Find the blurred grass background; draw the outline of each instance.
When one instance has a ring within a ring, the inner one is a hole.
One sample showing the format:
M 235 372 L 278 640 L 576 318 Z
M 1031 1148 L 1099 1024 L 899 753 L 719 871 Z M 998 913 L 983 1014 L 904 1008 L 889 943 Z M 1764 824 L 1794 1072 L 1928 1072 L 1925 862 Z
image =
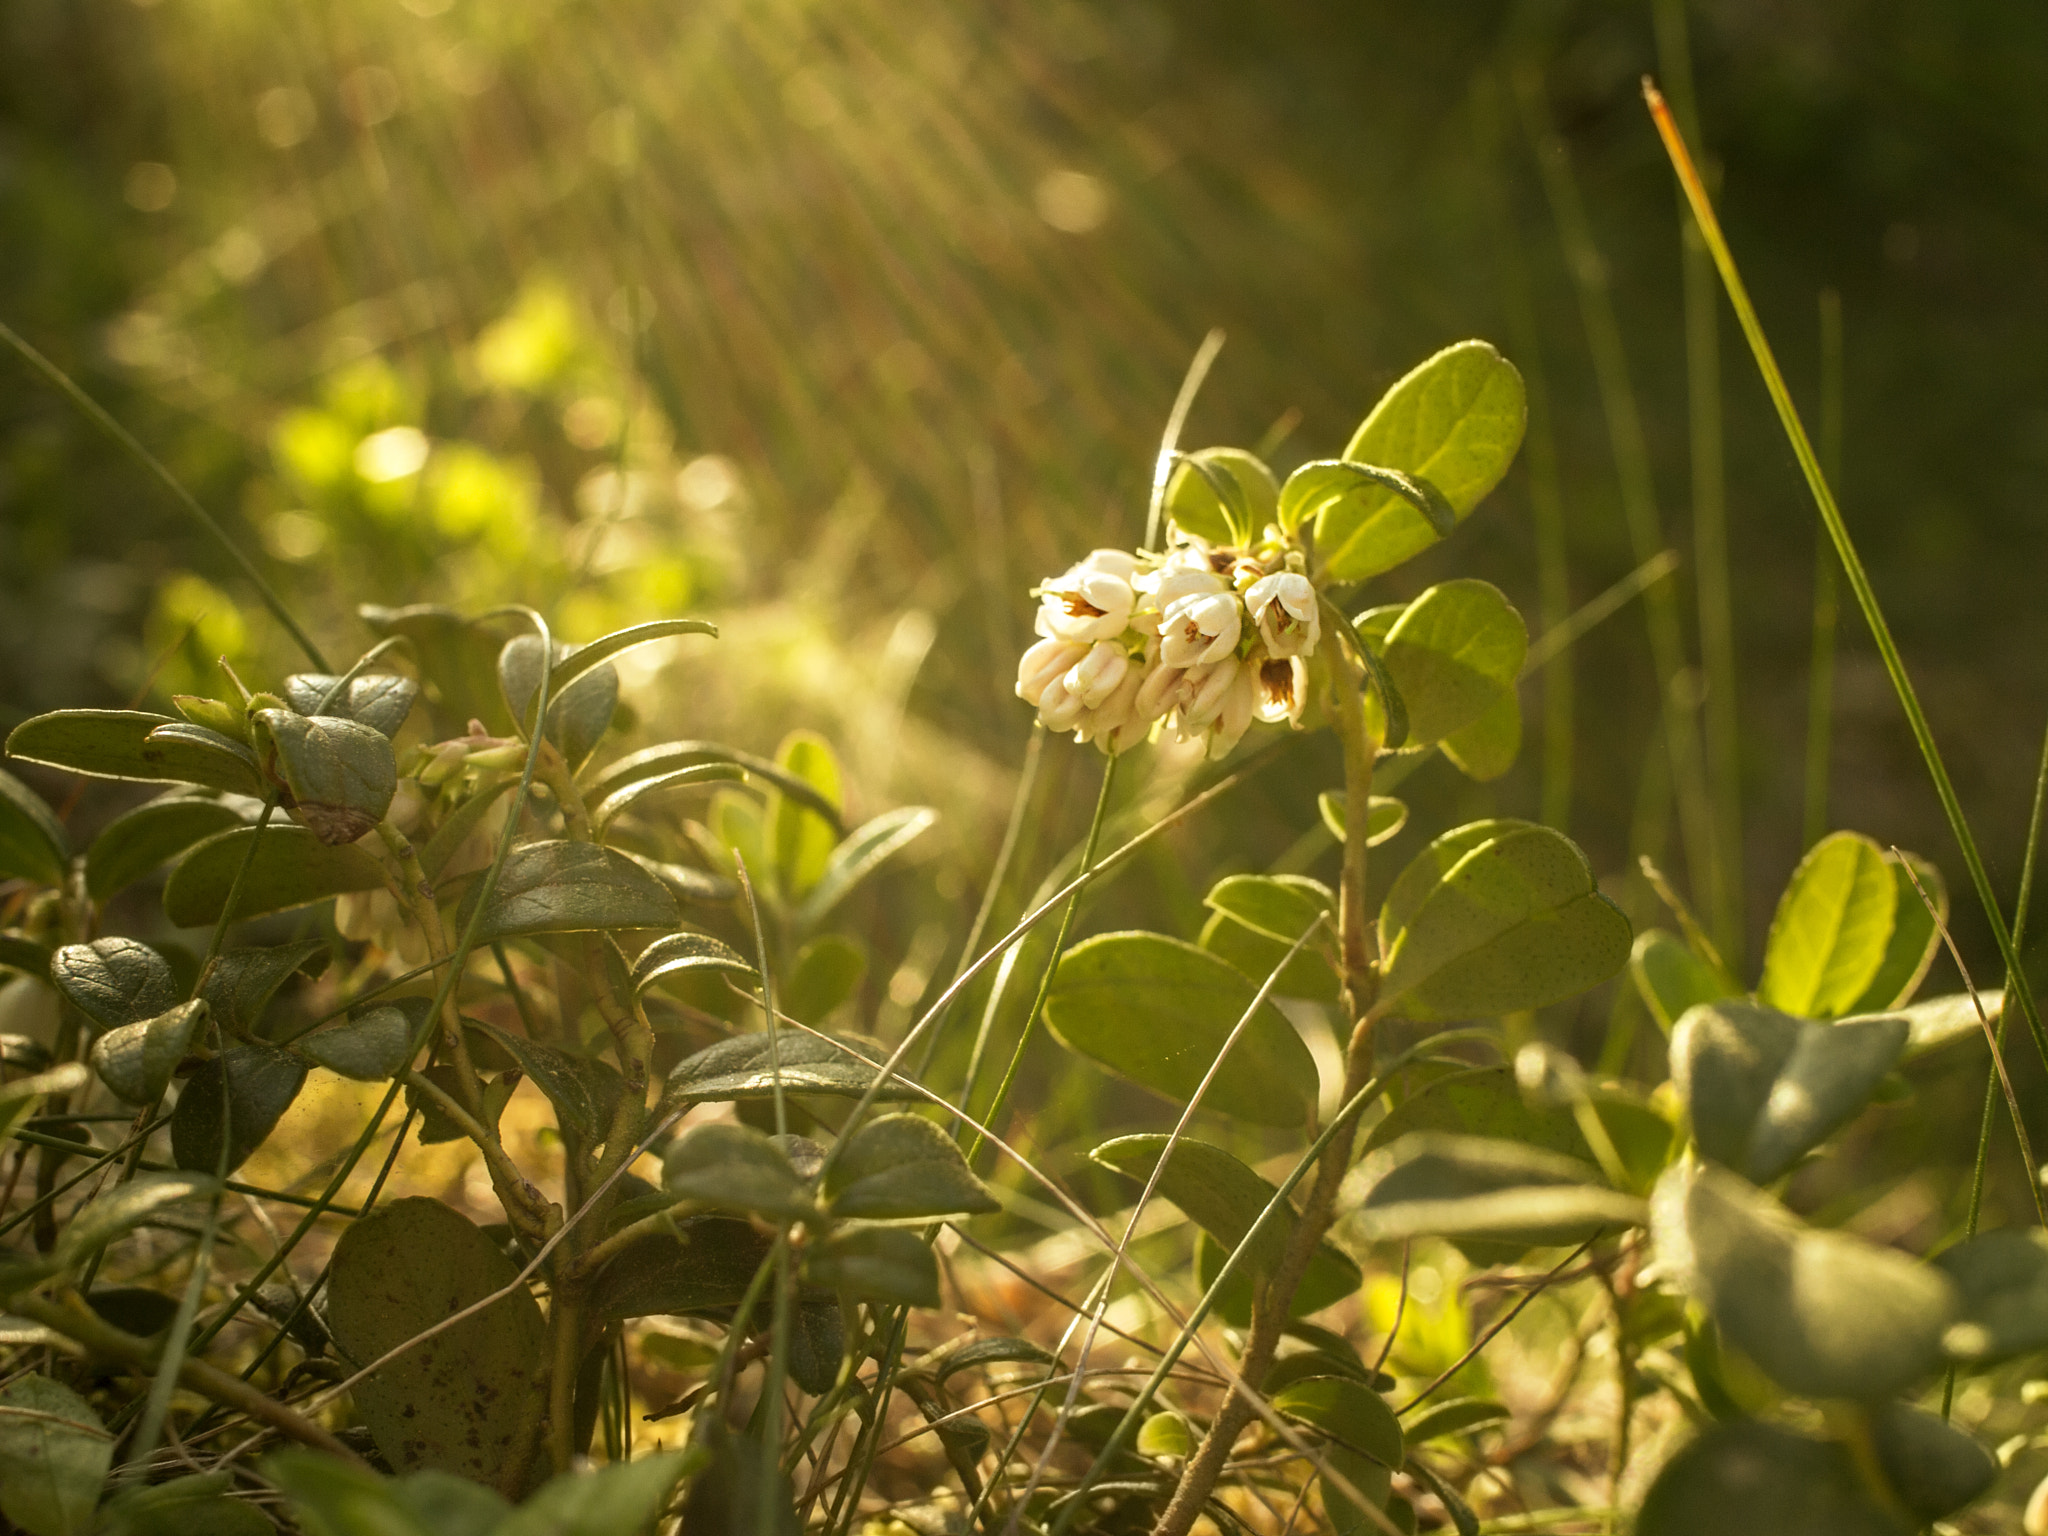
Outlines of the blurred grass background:
M 882 941 L 890 999 L 915 998 L 995 848 L 1029 719 L 1009 691 L 1034 581 L 1088 547 L 1140 537 L 1153 444 L 1188 357 L 1211 325 L 1231 337 L 1189 424 L 1187 443 L 1271 444 L 1279 467 L 1334 450 L 1387 383 L 1449 340 L 1494 338 L 1539 384 L 1553 429 L 1562 542 L 1541 546 L 1526 462 L 1462 533 L 1364 596 L 1390 602 L 1450 573 L 1492 578 L 1537 620 L 1592 598 L 1639 563 L 1580 297 L 1605 283 L 1619 327 L 1688 658 L 1714 637 L 1713 569 L 1695 560 L 1701 466 L 1674 188 L 1636 90 L 1688 34 L 1699 119 L 1732 239 L 1810 419 L 1819 415 L 1821 292 L 1837 291 L 1844 321 L 1842 499 L 2000 882 L 2016 884 L 2048 683 L 2040 482 L 2048 466 L 2048 288 L 2048 13 L 1995 0 L 1403 5 L 745 0 L 551 0 L 497 7 L 474 0 L 10 0 L 0 11 L 0 314 L 99 395 L 251 544 L 337 654 L 360 648 L 357 601 L 536 602 L 577 641 L 629 620 L 685 610 L 719 619 L 722 641 L 626 679 L 645 734 L 721 735 L 761 750 L 802 721 L 836 740 L 865 808 L 928 799 L 950 816 L 931 907 Z M 285 642 L 155 488 L 12 362 L 0 367 L 0 726 L 40 709 L 217 687 L 216 655 L 267 673 L 292 664 Z M 1680 677 L 1681 719 L 1734 725 L 1708 784 L 1733 936 L 1755 961 L 1774 898 L 1801 849 L 1815 537 L 1812 507 L 1723 306 L 1719 312 L 1732 672 Z M 1640 603 L 1573 648 L 1569 754 L 1545 747 L 1537 685 L 1523 764 L 1492 787 L 1431 770 L 1409 781 L 1419 829 L 1473 814 L 1555 814 L 1613 878 L 1653 851 L 1712 909 L 1674 808 Z M 1960 868 L 1876 657 L 1852 612 L 1842 623 L 1827 818 Z M 1313 796 L 1337 777 L 1324 742 L 1294 748 L 1156 873 L 1153 921 L 1181 921 L 1214 870 L 1271 864 L 1313 821 Z M 1095 770 L 1063 743 L 1048 752 L 1048 805 L 1084 818 Z M 1979 1067 L 1954 1071 L 1955 1142 L 1896 1154 L 1968 1161 Z M 1566 259 L 1554 213 L 1576 196 L 1596 251 Z M 1993 950 L 1966 898 L 1957 934 L 1988 983 Z

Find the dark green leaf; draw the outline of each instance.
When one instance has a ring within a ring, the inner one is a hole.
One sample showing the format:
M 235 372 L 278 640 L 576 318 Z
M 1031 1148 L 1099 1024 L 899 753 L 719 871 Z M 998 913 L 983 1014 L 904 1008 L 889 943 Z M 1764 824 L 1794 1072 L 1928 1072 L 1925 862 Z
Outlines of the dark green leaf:
M 663 1314 L 684 1315 L 736 1308 L 743 1300 L 760 1266 L 769 1256 L 772 1242 L 746 1221 L 718 1215 L 680 1218 L 672 1224 L 679 1236 L 658 1232 L 635 1240 L 607 1262 L 592 1286 L 590 1306 L 594 1320 L 615 1320 Z
M 211 1174 L 160 1172 L 142 1174 L 92 1199 L 73 1215 L 62 1236 L 59 1251 L 66 1263 L 85 1257 L 159 1217 L 167 1208 L 211 1197 L 217 1185 Z
M 375 828 L 387 813 L 397 785 L 396 760 L 390 739 L 373 726 L 337 716 L 303 716 L 287 710 L 258 710 L 254 717 L 270 746 L 266 764 L 287 785 L 289 813 L 328 845 L 352 844 Z
M 799 907 L 798 920 L 802 926 L 814 926 L 881 864 L 908 845 L 936 822 L 939 813 L 927 807 L 907 807 L 884 813 L 861 826 L 830 851 L 820 875 Z
M 546 1329 L 539 1308 L 524 1290 L 515 1291 L 406 1352 L 354 1388 L 355 1406 L 389 1464 L 405 1472 L 429 1467 L 467 1477 L 515 1496 L 521 1492 L 545 1409 Z M 338 1347 L 362 1366 L 513 1282 L 517 1271 L 502 1249 L 465 1217 L 435 1200 L 408 1197 L 388 1204 L 346 1229 L 333 1253 L 326 1320 Z
M 201 995 L 213 1010 L 214 1020 L 226 1031 L 239 1037 L 260 1033 L 264 1014 L 275 994 L 287 979 L 310 966 L 315 975 L 325 961 L 327 946 L 323 940 L 306 940 L 295 943 L 270 947 L 237 948 L 223 951 L 201 985 Z
M 112 1459 L 114 1440 L 91 1405 L 68 1388 L 39 1374 L 28 1373 L 0 1387 L 0 1511 L 28 1536 L 85 1536 L 94 1526 L 94 1511 Z
M 12 775 L 0 770 L 0 879 L 22 876 L 42 885 L 62 885 L 69 865 L 69 843 L 62 826 L 43 799 Z
M 710 1465 L 692 1480 L 683 1505 L 678 1536 L 800 1536 L 802 1527 L 796 1512 L 794 1490 L 773 1454 L 764 1455 L 761 1443 L 751 1436 L 738 1436 L 717 1422 L 703 1433 L 701 1442 L 711 1455 Z
M 878 1042 L 851 1036 L 826 1038 L 784 1027 L 775 1043 L 766 1032 L 735 1036 L 688 1057 L 670 1072 L 660 1113 L 664 1115 L 685 1104 L 769 1098 L 775 1093 L 775 1065 L 779 1063 L 781 1088 L 786 1093 L 860 1097 L 875 1080 L 877 1066 L 889 1059 L 889 1049 Z M 876 1095 L 883 1100 L 919 1097 L 911 1083 L 891 1080 Z
M 1844 1012 L 1852 1015 L 1890 1011 L 1908 1003 L 1923 981 L 1940 946 L 1939 922 L 1947 923 L 1950 903 L 1946 885 L 1937 867 L 1911 853 L 1905 855 L 1911 867 L 1895 858 L 1887 859 L 1895 880 L 1896 900 L 1892 932 L 1878 970 L 1860 996 Z M 1931 912 L 1914 883 L 1914 875 L 1935 906 Z
M 330 674 L 294 674 L 285 679 L 285 695 L 292 709 L 302 716 L 342 717 L 371 727 L 387 738 L 394 738 L 404 724 L 419 694 L 419 684 L 402 675 L 366 673 L 354 677 L 338 695 L 333 691 L 340 677 Z
M 391 1478 L 319 1453 L 290 1449 L 273 1454 L 262 1462 L 263 1471 L 287 1496 L 294 1515 L 309 1536 L 493 1536 L 512 1509 L 505 1497 L 468 1479 L 432 1470 Z
M 1045 1019 L 1064 1044 L 1154 1091 L 1182 1103 L 1191 1096 L 1256 997 L 1256 987 L 1230 964 L 1192 945 L 1157 934 L 1131 932 L 1100 935 L 1074 947 L 1061 960 L 1046 1002 Z M 1293 1128 L 1307 1122 L 1316 1102 L 1319 1081 L 1312 1056 L 1292 1026 L 1269 1001 L 1262 1003 L 1209 1088 L 1205 1107 L 1258 1123 Z
M 804 1267 L 807 1282 L 836 1291 L 852 1299 L 933 1308 L 940 1304 L 936 1261 L 928 1245 L 918 1234 L 904 1227 L 864 1227 L 841 1228 L 809 1251 Z
M 710 763 L 732 764 L 745 770 L 748 776 L 773 784 L 779 793 L 799 802 L 825 819 L 836 832 L 842 828 L 841 815 L 837 801 L 824 796 L 812 785 L 767 759 L 714 742 L 687 740 L 661 744 L 620 758 L 597 774 L 591 786 L 591 798 L 599 803 L 627 786 L 699 764 Z
M 1473 824 L 1440 837 L 1398 876 L 1381 911 L 1380 935 L 1384 969 L 1379 1005 L 1422 1023 L 1539 1007 L 1574 995 L 1612 976 L 1627 963 L 1632 937 L 1626 917 L 1597 891 L 1590 866 L 1574 844 L 1553 830 L 1526 822 L 1496 821 Z
M 1944 1346 L 1953 1357 L 1985 1365 L 2048 1348 L 2048 1234 L 2037 1228 L 2007 1228 L 1976 1235 L 1939 1254 L 1933 1263 L 1953 1281 L 1960 1296 L 1960 1318 L 1947 1333 Z
M 819 1023 L 856 995 L 869 965 L 866 946 L 841 935 L 827 933 L 807 942 L 800 951 L 779 1003 L 792 1017 Z
M 48 981 L 53 951 L 47 946 L 20 933 L 12 931 L 0 931 L 0 968 L 11 969 L 43 981 Z
M 570 648 L 565 656 L 556 663 L 554 678 L 557 689 L 563 689 L 590 670 L 629 649 L 666 638 L 688 635 L 718 636 L 717 626 L 707 621 L 691 619 L 667 619 L 648 622 L 615 631 L 585 645 Z M 530 703 L 530 696 L 521 704 Z
M 1886 855 L 1870 839 L 1846 831 L 1827 835 L 1807 853 L 1782 894 L 1769 931 L 1758 1000 L 1785 1013 L 1806 1018 L 1829 1018 L 1853 1011 L 1886 960 L 1898 908 L 1900 883 Z
M 1639 1536 L 1727 1536 L 1733 1514 L 1746 1536 L 1911 1536 L 1914 1526 L 1882 1501 L 1864 1481 L 1848 1448 L 1752 1420 L 1714 1426 L 1679 1452 L 1663 1468 L 1646 1497 L 1634 1528 Z
M 220 735 L 157 714 L 114 710 L 65 710 L 32 718 L 16 728 L 6 741 L 8 755 L 90 776 L 158 782 L 189 783 L 260 797 L 265 789 L 249 749 Z
M 1455 530 L 1459 515 L 1442 492 L 1429 480 L 1386 467 L 1352 459 L 1314 460 L 1294 470 L 1280 494 L 1278 514 L 1290 530 L 1308 519 L 1327 515 L 1340 519 L 1365 502 L 1384 494 L 1396 497 L 1418 514 L 1437 539 Z
M 349 892 L 386 889 L 385 879 L 374 856 L 354 845 L 329 846 L 304 827 L 273 823 L 262 828 L 258 845 L 243 882 L 230 921 L 309 904 Z M 181 927 L 208 927 L 221 920 L 230 892 L 248 854 L 249 839 L 258 837 L 257 827 L 232 827 L 202 841 L 176 866 L 164 889 L 163 906 L 172 923 Z
M 308 1068 L 297 1056 L 259 1041 L 235 1045 L 204 1065 L 185 1083 L 171 1122 L 172 1158 L 179 1168 L 203 1172 L 233 1172 L 267 1139 L 302 1088 Z M 223 1137 L 227 1144 L 225 1166 L 221 1162 Z
M 635 1459 L 588 1470 L 571 1471 L 556 1476 L 494 1529 L 491 1536 L 643 1536 L 652 1531 L 682 1477 L 709 1462 L 709 1453 L 698 1447 L 673 1450 L 658 1450 Z
M 643 796 L 680 788 L 744 781 L 745 771 L 736 765 L 716 762 L 693 765 L 630 783 L 608 796 L 594 807 L 591 813 L 594 824 L 601 834 L 615 818 Z
M 137 807 L 115 818 L 96 837 L 86 852 L 87 891 L 97 901 L 103 901 L 151 873 L 166 862 L 211 835 L 245 822 L 240 808 L 229 803 L 180 791 L 171 793 Z
M 723 972 L 754 979 L 758 974 L 753 965 L 724 942 L 708 934 L 686 930 L 659 938 L 642 951 L 633 963 L 631 974 L 636 993 L 662 982 L 682 979 L 704 971 Z
M 414 1023 L 400 1007 L 388 1005 L 370 1008 L 336 1024 L 316 1030 L 296 1042 L 296 1049 L 312 1062 L 350 1079 L 367 1082 L 388 1080 L 402 1070 L 407 1062 Z
M 1050 1367 L 1057 1361 L 1041 1346 L 1027 1339 L 1011 1337 L 979 1337 L 969 1333 L 928 1350 L 904 1365 L 902 1375 L 923 1376 L 942 1386 L 958 1372 L 1004 1363 L 1016 1363 Z
M 1905 1047 L 1910 1026 L 1897 1015 L 1826 1024 L 1792 1018 L 1762 1005 L 1730 999 L 1689 1009 L 1673 1030 L 1670 1055 L 1673 1082 L 1692 1119 L 1700 1152 L 1760 1183 L 1771 1181 L 1861 1111 Z
M 1458 1398 L 1434 1405 L 1406 1426 L 1405 1437 L 1408 1444 L 1419 1445 L 1435 1439 L 1465 1434 L 1476 1428 L 1511 1419 L 1511 1410 L 1501 1403 L 1480 1398 Z
M 192 1047 L 194 1036 L 206 1019 L 208 1005 L 201 999 L 179 1004 L 155 1018 L 106 1030 L 94 1041 L 90 1053 L 91 1067 L 118 1098 L 132 1104 L 153 1105 L 168 1087 L 175 1069 Z
M 440 881 L 446 872 L 456 875 L 470 872 L 471 865 L 466 861 L 463 869 L 450 871 L 451 863 L 483 824 L 500 797 L 516 786 L 516 779 L 506 778 L 478 789 L 450 811 L 419 850 L 422 871 L 430 881 Z M 489 863 L 487 854 L 474 862 L 479 869 Z
M 617 1069 L 593 1057 L 575 1055 L 487 1023 L 469 1026 L 486 1034 L 511 1055 L 557 1111 L 565 1125 L 591 1144 L 604 1140 L 626 1086 Z
M 1156 1192 L 1180 1208 L 1186 1216 L 1231 1251 L 1244 1244 L 1256 1221 L 1276 1196 L 1278 1188 L 1222 1148 L 1183 1137 L 1176 1145 L 1156 1185 Z M 1315 1312 L 1356 1293 L 1363 1280 L 1357 1265 L 1327 1242 L 1318 1245 L 1297 1293 L 1293 1310 L 1303 1314 Z M 1117 1138 L 1094 1148 L 1089 1157 L 1142 1183 L 1150 1179 L 1168 1142 L 1164 1135 L 1140 1134 Z M 1288 1205 L 1263 1227 L 1247 1256 L 1252 1277 L 1271 1273 L 1292 1235 L 1296 1217 Z
M 1663 1032 L 1669 1036 L 1678 1019 L 1691 1007 L 1729 997 L 1741 990 L 1700 957 L 1678 936 L 1665 929 L 1647 929 L 1637 935 L 1631 954 L 1630 969 L 1638 993 Z
M 1461 521 L 1502 478 L 1519 447 L 1526 418 L 1525 390 L 1518 372 L 1485 342 L 1466 341 L 1435 354 L 1394 385 L 1368 416 L 1343 452 L 1342 459 L 1394 469 L 1434 486 Z M 1316 516 L 1316 547 L 1330 577 L 1341 582 L 1362 581 L 1402 563 L 1437 541 L 1440 536 L 1428 517 L 1408 500 L 1387 489 L 1366 487 L 1316 504 L 1289 505 L 1284 491 L 1282 519 Z
M 556 745 L 572 770 L 581 766 L 607 729 L 616 710 L 619 684 L 616 670 L 598 659 L 586 668 L 572 668 L 564 658 L 566 653 L 558 646 L 555 674 L 551 684 L 546 735 Z M 507 642 L 499 656 L 498 673 L 505 702 L 524 729 L 541 676 L 541 642 L 537 636 L 523 634 Z
M 59 947 L 49 963 L 49 977 L 61 993 L 98 1028 L 111 1028 L 158 1016 L 182 999 L 169 962 L 153 948 L 133 939 L 113 937 Z
M 1652 1226 L 1660 1269 L 1709 1311 L 1722 1336 L 1786 1390 L 1809 1397 L 1875 1400 L 1894 1396 L 1939 1366 L 1943 1336 L 1957 1309 L 1957 1290 L 1940 1271 L 1844 1233 L 1809 1228 L 1769 1197 L 1719 1168 L 1680 1164 L 1662 1179 L 1652 1204 Z
M 663 1183 L 674 1196 L 712 1209 L 761 1215 L 772 1220 L 802 1220 L 816 1217 L 816 1205 L 783 1149 L 762 1133 L 742 1124 L 714 1123 L 693 1127 L 673 1144 L 664 1158 Z
M 1424 1131 L 1406 1135 L 1370 1155 L 1347 1182 L 1346 1196 L 1357 1201 L 1344 1226 L 1362 1242 L 1391 1241 L 1420 1236 L 1500 1239 L 1542 1245 L 1576 1244 L 1602 1231 L 1642 1224 L 1647 1212 L 1641 1199 L 1604 1187 L 1596 1167 L 1524 1143 Z
M 1300 1381 L 1274 1396 L 1273 1406 L 1283 1415 L 1319 1431 L 1330 1440 L 1329 1464 L 1377 1507 L 1384 1507 L 1390 1492 L 1392 1474 L 1405 1460 L 1404 1437 L 1398 1420 L 1383 1398 L 1368 1386 L 1345 1376 L 1328 1376 Z M 1326 1479 L 1323 1485 L 1324 1506 L 1334 1529 L 1343 1533 L 1379 1529 Z
M 525 844 L 514 849 L 505 862 L 492 902 L 479 927 L 476 941 L 481 944 L 508 937 L 557 932 L 642 928 L 673 929 L 678 916 L 674 899 L 664 886 L 632 859 L 616 851 L 585 842 L 554 841 Z M 467 924 L 481 886 L 466 896 L 456 925 L 458 932 Z
M 1439 742 L 1480 721 L 1504 699 L 1512 698 L 1527 654 L 1527 630 L 1520 615 L 1497 588 L 1469 577 L 1430 587 L 1406 607 L 1388 631 L 1378 653 L 1407 709 L 1407 744 L 1417 746 Z M 1378 706 L 1368 700 L 1368 713 L 1375 735 L 1385 735 L 1385 723 L 1377 718 Z
M 1885 1479 L 1905 1507 L 1922 1522 L 1943 1519 L 1987 1492 L 2000 1474 L 2000 1463 L 1989 1449 L 1939 1416 L 1904 1403 L 1890 1402 L 1873 1408 L 1870 1418 L 1871 1444 Z
M 1000 1205 L 972 1172 L 955 1142 L 933 1122 L 913 1114 L 901 1113 L 871 1118 L 844 1140 L 829 1170 L 825 1191 L 834 1219 L 856 1218 L 881 1221 L 950 1218 L 1000 1210 Z

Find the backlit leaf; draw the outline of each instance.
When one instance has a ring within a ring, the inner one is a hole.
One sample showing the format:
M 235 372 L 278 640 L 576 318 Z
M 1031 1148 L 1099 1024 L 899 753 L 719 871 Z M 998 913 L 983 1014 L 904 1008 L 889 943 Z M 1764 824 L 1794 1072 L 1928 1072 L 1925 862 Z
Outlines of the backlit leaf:
M 1378 648 L 1381 661 L 1401 695 L 1408 715 L 1407 744 L 1418 746 L 1438 742 L 1474 724 L 1513 695 L 1529 648 L 1525 622 L 1504 595 L 1488 582 L 1468 578 L 1444 582 L 1426 590 L 1403 610 Z M 1375 735 L 1386 735 L 1377 704 L 1368 699 L 1368 720 Z M 1475 737 L 1475 757 L 1486 758 L 1486 742 Z M 1514 739 L 1520 739 L 1517 712 Z
M 837 839 L 832 825 L 803 803 L 778 793 L 770 795 L 765 827 L 765 843 L 777 889 L 793 904 L 822 879 Z M 777 752 L 777 762 L 787 776 L 805 781 L 820 797 L 836 806 L 843 801 L 838 762 L 828 742 L 814 732 L 798 731 L 786 738 Z M 757 881 L 771 871 L 753 871 Z
M 1193 945 L 1158 934 L 1131 932 L 1100 935 L 1073 947 L 1061 958 L 1045 1007 L 1046 1020 L 1063 1043 L 1137 1083 L 1180 1103 L 1191 1097 L 1256 997 L 1256 986 L 1230 964 Z M 1204 1103 L 1207 1108 L 1261 1124 L 1295 1127 L 1305 1124 L 1316 1103 L 1318 1079 L 1314 1062 L 1300 1036 L 1269 1000 L 1261 1004 L 1210 1085 Z
M 591 813 L 594 825 L 602 832 L 619 815 L 642 797 L 674 789 L 745 781 L 745 770 L 733 764 L 711 762 L 680 768 L 626 784 L 595 805 Z
M 1392 1474 L 1405 1460 L 1405 1444 L 1399 1421 L 1383 1398 L 1366 1384 L 1340 1375 L 1301 1380 L 1275 1395 L 1272 1407 L 1285 1416 L 1321 1432 L 1330 1441 L 1329 1464 L 1366 1497 L 1383 1508 L 1390 1491 Z M 1325 1478 L 1322 1488 L 1325 1509 L 1334 1530 L 1345 1533 L 1379 1529 Z
M 826 934 L 810 940 L 801 948 L 779 1002 L 791 1016 L 816 1023 L 856 996 L 868 968 L 868 953 L 863 945 L 840 934 Z
M 1404 827 L 1408 818 L 1408 807 L 1400 799 L 1375 795 L 1370 797 L 1368 809 L 1368 847 L 1377 846 L 1393 837 Z M 1341 842 L 1346 838 L 1346 798 L 1343 790 L 1323 791 L 1318 798 L 1319 812 L 1328 830 Z
M 881 814 L 861 826 L 832 848 L 815 882 L 799 906 L 798 923 L 813 927 L 879 866 L 928 830 L 938 820 L 938 813 L 928 807 L 905 807 Z
M 825 798 L 814 786 L 767 759 L 716 742 L 685 740 L 665 743 L 630 754 L 595 774 L 589 798 L 599 803 L 628 786 L 696 765 L 717 762 L 741 767 L 748 776 L 774 785 L 784 796 L 797 800 L 828 821 L 837 833 L 842 825 L 837 801 Z
M 657 938 L 632 962 L 631 977 L 637 993 L 664 981 L 671 981 L 708 971 L 729 973 L 744 978 L 755 978 L 758 973 L 753 965 L 723 941 L 707 934 L 687 930 Z
M 1256 537 L 1278 514 L 1280 488 L 1270 468 L 1253 454 L 1239 448 L 1215 447 L 1195 451 L 1182 457 L 1169 478 L 1163 506 L 1166 513 L 1181 531 L 1217 545 L 1238 545 Z
M 1758 1000 L 1791 1015 L 1825 1019 L 1852 1011 L 1885 962 L 1898 908 L 1899 882 L 1885 854 L 1869 839 L 1846 831 L 1824 837 L 1803 858 L 1782 895 L 1770 926 Z
M 1910 868 L 1895 858 L 1887 860 L 1895 879 L 1896 899 L 1892 932 L 1878 970 L 1860 996 L 1844 1012 L 1850 1015 L 1890 1011 L 1910 1002 L 1931 967 L 1941 941 L 1936 919 L 1947 922 L 1950 904 L 1946 885 L 1936 866 L 1909 852 Z M 1915 875 L 1936 908 L 1931 913 L 1914 883 Z
M 1478 782 L 1490 782 L 1506 774 L 1518 758 L 1523 738 L 1523 721 L 1518 692 L 1510 686 L 1478 717 L 1444 737 L 1439 745 L 1444 754 L 1465 776 Z
M 1638 993 L 1663 1032 L 1669 1036 L 1678 1018 L 1693 1006 L 1729 997 L 1739 991 L 1710 964 L 1698 957 L 1680 937 L 1665 929 L 1647 929 L 1637 935 L 1630 957 L 1630 970 Z

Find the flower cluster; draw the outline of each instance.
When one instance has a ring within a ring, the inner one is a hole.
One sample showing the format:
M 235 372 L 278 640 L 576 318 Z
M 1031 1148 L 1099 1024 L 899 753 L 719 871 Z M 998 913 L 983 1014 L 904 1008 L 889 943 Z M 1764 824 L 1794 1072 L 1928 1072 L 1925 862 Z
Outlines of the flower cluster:
M 1165 555 L 1100 549 L 1034 591 L 1040 602 L 1035 628 L 1040 638 L 1021 658 L 1016 689 L 1050 730 L 1072 732 L 1106 751 L 1121 751 L 1161 729 L 1172 729 L 1181 740 L 1202 740 L 1210 757 L 1227 755 L 1254 721 L 1299 723 L 1308 692 L 1308 663 L 1320 638 L 1319 594 L 1302 569 L 1302 556 L 1270 530 L 1268 539 L 1252 550 L 1215 546 L 1183 534 Z

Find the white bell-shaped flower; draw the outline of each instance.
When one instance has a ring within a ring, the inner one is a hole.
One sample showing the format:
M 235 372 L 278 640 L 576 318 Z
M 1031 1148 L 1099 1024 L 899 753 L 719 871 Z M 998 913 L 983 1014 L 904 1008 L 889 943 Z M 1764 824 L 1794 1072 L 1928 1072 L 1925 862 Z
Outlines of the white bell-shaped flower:
M 1263 723 L 1299 725 L 1308 690 L 1308 671 L 1300 656 L 1263 656 L 1254 660 L 1247 668 L 1257 676 L 1255 717 Z
M 1137 596 L 1133 583 L 1136 573 L 1136 557 L 1121 551 L 1099 550 L 1039 589 L 1040 607 L 1036 620 L 1036 631 L 1045 637 L 1081 642 L 1116 639 L 1129 627 Z
M 1089 646 L 1083 642 L 1046 638 L 1030 646 L 1020 659 L 1016 689 L 1017 695 L 1035 707 L 1041 704 L 1044 692 L 1048 684 L 1080 663 L 1089 653 Z
M 1306 576 L 1290 570 L 1258 578 L 1245 592 L 1244 603 L 1270 654 L 1275 657 L 1306 656 L 1313 653 L 1319 639 L 1320 619 L 1316 589 Z
M 1213 663 L 1233 655 L 1241 632 L 1243 610 L 1234 591 L 1200 593 L 1178 598 L 1164 609 L 1160 631 L 1162 660 L 1170 666 L 1193 667 Z
M 1129 670 L 1130 660 L 1123 646 L 1113 641 L 1097 641 L 1064 676 L 1063 683 L 1067 691 L 1079 697 L 1087 709 L 1096 709 L 1117 690 Z

